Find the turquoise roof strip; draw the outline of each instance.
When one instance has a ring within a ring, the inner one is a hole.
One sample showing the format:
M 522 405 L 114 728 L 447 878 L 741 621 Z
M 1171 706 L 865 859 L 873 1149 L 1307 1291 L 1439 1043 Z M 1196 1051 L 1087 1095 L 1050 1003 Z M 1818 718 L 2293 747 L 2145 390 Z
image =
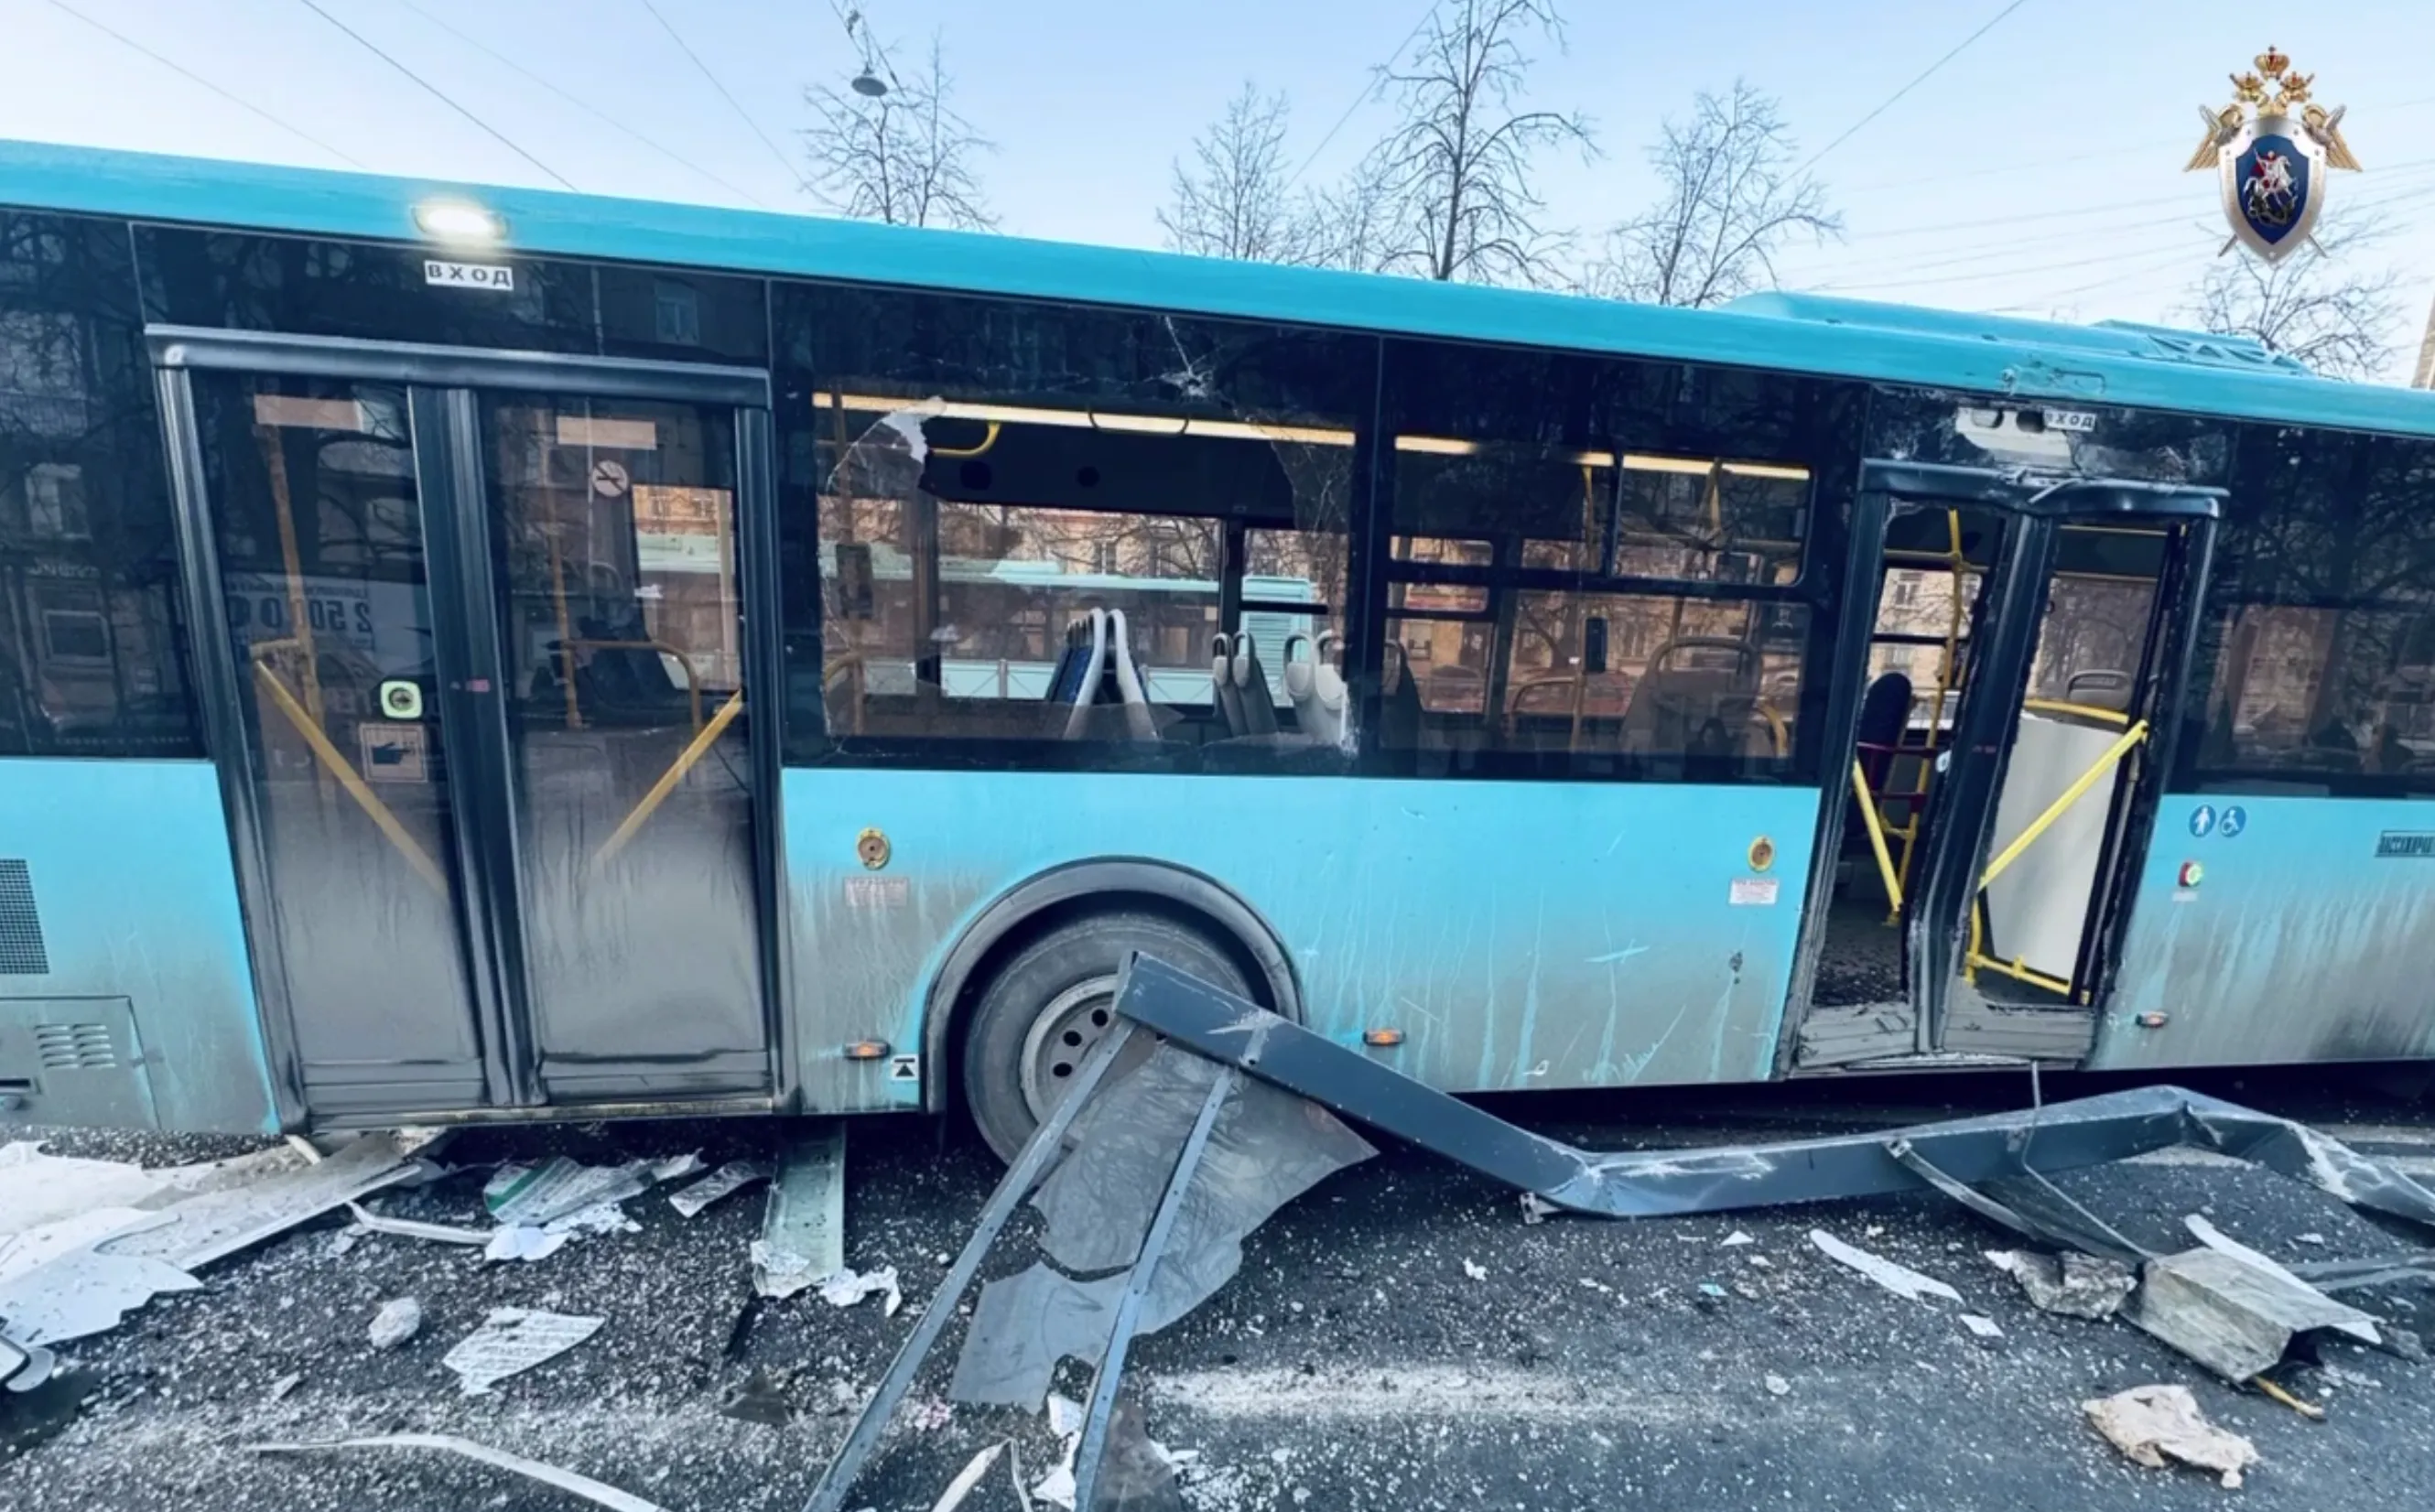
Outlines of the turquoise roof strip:
M 1501 343 L 1729 364 L 2011 395 L 2047 402 L 2132 405 L 2263 421 L 2435 436 L 2435 392 L 2314 378 L 2253 343 L 2120 322 L 2078 326 L 1801 295 L 1755 295 L 1720 310 L 1692 311 L 1550 294 L 855 222 L 831 218 L 0 141 L 0 204 L 143 219 L 422 244 L 411 208 L 436 197 L 470 199 L 505 217 L 508 253 L 593 258 L 1072 301 Z

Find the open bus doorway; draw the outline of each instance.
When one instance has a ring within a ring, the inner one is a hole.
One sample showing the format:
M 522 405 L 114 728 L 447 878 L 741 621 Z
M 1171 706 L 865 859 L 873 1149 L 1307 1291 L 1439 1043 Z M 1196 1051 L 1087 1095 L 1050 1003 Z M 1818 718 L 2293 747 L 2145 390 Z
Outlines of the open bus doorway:
M 1794 1057 L 1796 1067 L 1843 1066 L 1926 1057 L 2077 1061 L 2090 1045 L 2128 878 L 2146 847 L 2143 793 L 2151 796 L 2154 741 L 2180 696 L 2196 589 L 2202 571 L 2213 500 L 2139 486 L 2054 485 L 2062 507 L 2037 512 L 2012 498 L 1891 500 L 1846 783 L 1845 826 L 1818 930 L 1817 964 Z

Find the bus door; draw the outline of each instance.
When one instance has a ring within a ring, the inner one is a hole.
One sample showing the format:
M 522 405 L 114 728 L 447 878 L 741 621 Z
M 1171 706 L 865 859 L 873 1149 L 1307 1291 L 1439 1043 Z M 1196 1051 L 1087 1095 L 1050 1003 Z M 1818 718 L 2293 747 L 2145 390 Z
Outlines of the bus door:
M 1870 463 L 1859 517 L 1875 539 L 1856 542 L 1851 591 L 1880 630 L 1896 575 L 1882 543 L 1949 533 L 1951 618 L 1933 682 L 1915 679 L 1896 734 L 1870 737 L 1862 654 L 1847 655 L 1854 739 L 1846 800 L 1859 836 L 1853 844 L 1891 962 L 1899 950 L 1899 985 L 1873 995 L 1888 1001 L 1837 1005 L 1813 990 L 1795 1065 L 1846 1064 L 1923 1057 L 2078 1061 L 2090 1046 L 2129 890 L 2138 867 L 2185 681 L 2220 491 L 2112 479 L 2038 479 L 1962 468 Z M 1878 635 L 1878 640 L 1934 642 L 1935 636 Z
M 760 371 L 492 355 L 431 348 L 158 329 L 150 334 L 177 472 L 190 602 L 211 724 L 238 855 L 259 990 L 292 1103 L 319 1123 L 579 1105 L 768 1105 L 778 1093 L 774 729 L 748 715 L 748 692 L 776 682 L 747 626 L 769 624 L 767 375 Z

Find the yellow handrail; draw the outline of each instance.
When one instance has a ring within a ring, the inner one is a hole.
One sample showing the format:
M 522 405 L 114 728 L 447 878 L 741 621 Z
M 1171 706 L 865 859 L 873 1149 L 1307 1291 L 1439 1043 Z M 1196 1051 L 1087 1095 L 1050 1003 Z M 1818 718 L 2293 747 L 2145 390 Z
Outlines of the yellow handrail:
M 674 760 L 668 768 L 595 854 L 591 865 L 596 868 L 619 852 L 743 709 L 744 692 L 738 689 Z
M 2130 715 L 2123 712 L 2064 700 L 2030 698 L 2023 701 L 2022 708 L 2027 711 L 2075 715 L 2124 727 L 2131 723 Z
M 1860 805 L 1865 825 L 1891 902 L 1891 911 L 1898 916 L 1901 907 L 1902 890 L 1886 839 L 1880 815 L 1877 811 L 1874 798 L 1868 788 L 1863 765 L 1856 760 L 1852 767 L 1852 783 L 1856 799 Z
M 2062 814 L 2085 794 L 2133 748 L 2145 739 L 2150 730 L 2147 721 L 2139 721 L 2118 737 L 2087 771 L 2080 777 L 1988 865 L 1980 883 L 1982 891 L 2060 817 Z
M 258 661 L 252 664 L 258 679 L 271 696 L 274 704 L 302 735 L 320 764 L 389 840 L 415 872 L 444 897 L 448 890 L 445 875 L 391 811 L 378 799 L 268 665 Z

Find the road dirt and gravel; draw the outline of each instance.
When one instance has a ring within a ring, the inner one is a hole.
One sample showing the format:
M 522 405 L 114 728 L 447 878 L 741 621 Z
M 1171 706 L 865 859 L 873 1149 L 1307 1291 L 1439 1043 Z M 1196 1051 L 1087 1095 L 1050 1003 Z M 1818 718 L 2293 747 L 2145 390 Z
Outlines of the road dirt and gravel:
M 1528 1225 L 1512 1194 L 1420 1152 L 1393 1149 L 1322 1184 L 1251 1236 L 1240 1274 L 1198 1313 L 1136 1345 L 1128 1387 L 1155 1440 L 1184 1455 L 1181 1496 L 1195 1512 L 1458 1508 L 2054 1508 L 2218 1505 L 2346 1512 L 2435 1503 L 2435 1366 L 2342 1344 L 2284 1371 L 2285 1384 L 2326 1408 L 2323 1422 L 2221 1382 L 2130 1326 L 2040 1314 L 1982 1254 L 2015 1241 L 1942 1200 L 1922 1196 L 1626 1224 L 1563 1217 Z M 360 1451 L 263 1457 L 250 1445 L 402 1432 L 448 1433 L 576 1470 L 680 1512 L 796 1508 L 962 1243 L 997 1170 L 970 1132 L 895 1119 L 852 1125 L 847 1263 L 898 1268 L 906 1308 L 753 1299 L 748 1253 L 763 1203 L 747 1193 L 685 1220 L 656 1192 L 625 1204 L 641 1231 L 587 1236 L 542 1262 L 486 1263 L 479 1250 L 372 1233 L 346 1238 L 343 1213 L 200 1270 L 201 1290 L 159 1297 L 112 1332 L 62 1349 L 98 1385 L 71 1422 L 0 1460 L 0 1503 L 17 1512 L 575 1508 L 563 1493 L 432 1452 Z M 1711 1143 L 2007 1106 L 2017 1086 L 1923 1080 L 1819 1089 L 1504 1101 L 1498 1110 L 1587 1145 Z M 2388 1254 L 2422 1241 L 2264 1171 L 2165 1158 L 2075 1176 L 2073 1192 L 2172 1248 L 2188 1211 L 2286 1261 Z M 372 1199 L 384 1214 L 476 1224 L 489 1166 L 560 1152 L 599 1161 L 701 1151 L 708 1162 L 767 1155 L 770 1125 L 734 1121 L 465 1130 L 443 1149 L 458 1176 Z M 1058 1443 L 1038 1417 L 945 1404 L 942 1349 L 852 1506 L 924 1509 L 974 1452 L 1010 1436 L 1031 1480 L 1056 1461 Z M 2261 1457 L 2237 1493 L 2197 1472 L 2136 1468 L 2090 1430 L 2079 1403 L 2149 1382 L 2188 1384 L 2210 1419 L 2254 1441 Z M 591 1340 L 482 1396 L 464 1396 L 440 1357 L 503 1305 L 603 1317 Z M 2367 1147 L 2426 1161 L 2426 1108 L 2328 1089 L 2322 1077 L 2210 1090 L 2340 1125 L 2376 1123 Z M 1964 1304 L 1903 1301 L 1818 1252 L 1813 1227 L 1952 1284 Z M 222 1155 L 242 1144 L 40 1131 L 55 1152 L 152 1161 Z M 2366 1299 L 2418 1338 L 2435 1327 L 2435 1288 L 2396 1286 Z M 367 1329 L 383 1303 L 409 1296 L 422 1306 L 421 1331 L 398 1348 L 374 1349 Z M 973 1512 L 1018 1505 L 1002 1472 L 964 1503 Z M 2002 1337 L 1980 1340 L 1959 1321 L 1963 1311 L 1994 1318 Z

